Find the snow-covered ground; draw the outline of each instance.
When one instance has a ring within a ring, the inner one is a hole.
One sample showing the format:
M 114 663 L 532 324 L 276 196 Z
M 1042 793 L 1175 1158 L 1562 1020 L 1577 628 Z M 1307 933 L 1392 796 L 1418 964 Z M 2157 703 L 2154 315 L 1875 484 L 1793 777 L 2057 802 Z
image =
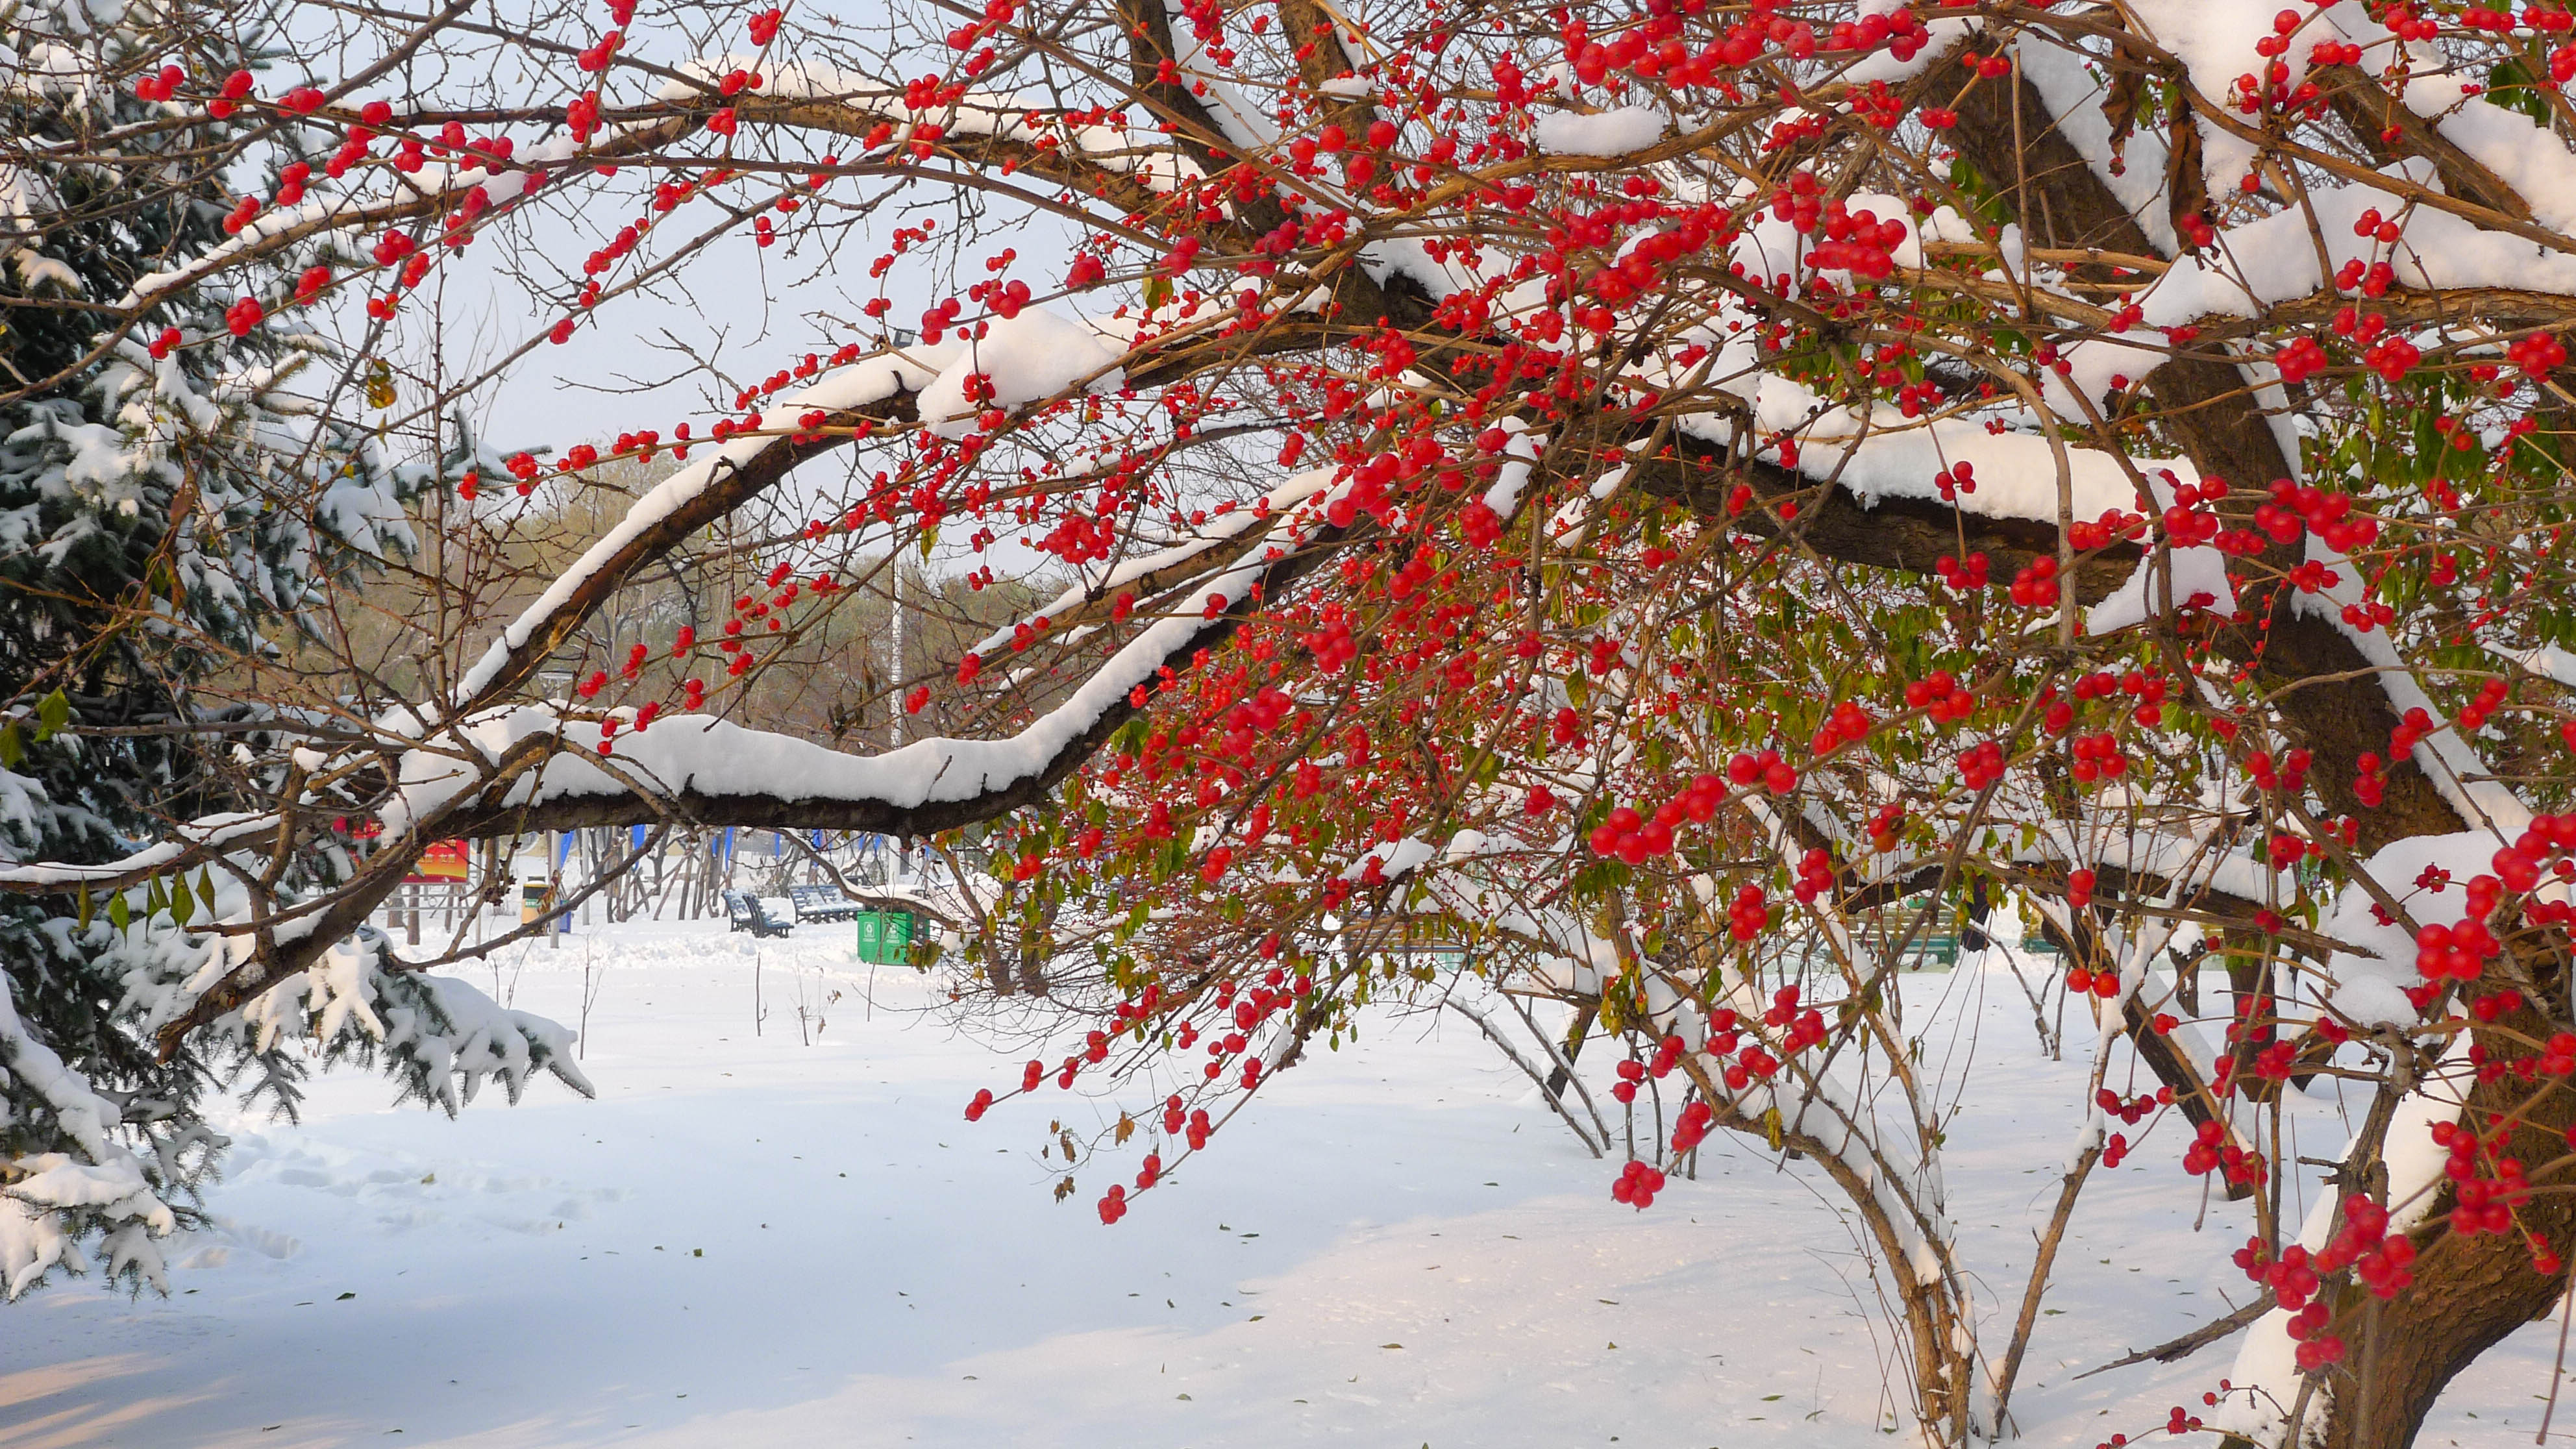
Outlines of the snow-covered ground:
M 1608 1199 L 1616 1163 L 1596 1163 L 1536 1105 L 1525 1081 L 1454 1014 L 1372 1020 L 1360 1043 L 1285 1074 L 1183 1171 L 1107 1229 L 1092 1210 L 1101 1189 L 1134 1173 L 1138 1146 L 1077 1171 L 1082 1190 L 1053 1201 L 1049 1112 L 1088 1133 L 1109 1106 L 1052 1089 L 968 1125 L 960 1109 L 976 1089 L 1015 1081 L 1014 1062 L 949 1027 L 911 972 L 852 964 L 841 927 L 758 944 L 709 924 L 602 929 L 500 973 L 502 995 L 572 1024 L 589 965 L 597 987 L 584 1066 L 601 1090 L 589 1103 L 544 1082 L 516 1109 L 488 1099 L 456 1121 L 391 1106 L 386 1082 L 354 1072 L 318 1082 L 303 1125 L 237 1120 L 232 1172 L 209 1200 L 219 1226 L 178 1250 L 171 1297 L 134 1300 L 75 1279 L 0 1310 L 0 1449 L 71 1446 L 572 1445 L 1246 1446 L 1331 1441 L 1391 1447 L 1885 1445 L 1899 1409 L 1880 1383 L 1892 1346 L 1854 1235 L 1809 1174 L 1723 1136 L 1642 1215 Z M 2225 1259 L 2244 1231 L 2224 1203 L 2203 1205 L 2155 1145 L 2088 1190 L 2015 1406 L 2029 1443 L 2091 1446 L 2119 1430 L 2136 1437 L 2226 1371 L 2232 1343 L 2177 1366 L 2070 1376 L 2226 1311 L 2246 1286 Z M 2076 1113 L 2087 1049 L 2071 1021 L 2065 1063 L 2040 1060 L 2011 977 L 1970 968 L 1908 980 L 1909 1011 L 1935 1024 L 1930 1051 L 1976 1049 L 1978 1088 L 1948 1142 L 1954 1211 L 1990 1303 L 2015 1294 Z M 2467 1375 L 2418 1442 L 2432 1446 L 2528 1442 L 2548 1386 L 2556 1325 L 2537 1324 Z M 798 988 L 811 1006 L 836 989 L 819 1042 L 799 1041 Z M 754 1032 L 754 951 L 768 1019 Z

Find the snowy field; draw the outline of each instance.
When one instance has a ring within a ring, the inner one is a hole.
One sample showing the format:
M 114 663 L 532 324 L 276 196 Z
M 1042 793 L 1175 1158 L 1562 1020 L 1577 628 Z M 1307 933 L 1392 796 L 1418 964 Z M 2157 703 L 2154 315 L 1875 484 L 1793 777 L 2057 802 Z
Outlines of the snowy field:
M 586 1059 L 598 1102 L 542 1082 L 517 1109 L 488 1098 L 457 1121 L 389 1104 L 384 1080 L 350 1072 L 318 1082 L 302 1127 L 237 1118 L 231 1171 L 208 1204 L 219 1226 L 178 1248 L 171 1297 L 133 1299 L 70 1279 L 0 1311 L 0 1449 L 76 1446 L 571 1445 L 1366 1446 L 1829 1446 L 1891 1443 L 1897 1406 L 1879 1386 L 1892 1347 L 1853 1233 L 1806 1174 L 1721 1135 L 1645 1214 L 1609 1201 L 1616 1163 L 1594 1163 L 1459 1015 L 1371 1019 L 1361 1043 L 1284 1075 L 1184 1170 L 1104 1229 L 1092 1205 L 1107 1183 L 1132 1177 L 1141 1143 L 1078 1172 L 1082 1190 L 1058 1204 L 1039 1153 L 1052 1112 L 1088 1133 L 1111 1107 L 1052 1089 L 968 1125 L 960 1109 L 976 1089 L 1016 1080 L 1015 1062 L 950 1029 L 912 973 L 850 963 L 842 927 L 759 945 L 712 924 L 602 929 L 500 974 L 516 1005 L 574 1022 L 587 963 L 599 977 Z M 2227 1370 L 2232 1343 L 2175 1366 L 2071 1375 L 2225 1312 L 2246 1286 L 2225 1259 L 2245 1230 L 2222 1201 L 2207 1210 L 2155 1143 L 2089 1189 L 2014 1406 L 2028 1442 L 2085 1446 L 2148 1429 Z M 1979 1090 L 1949 1138 L 1952 1203 L 1993 1315 L 2007 1314 L 2076 1115 L 2088 1045 L 2071 1020 L 2066 1063 L 2041 1061 L 2012 978 L 1971 967 L 1909 979 L 1909 1012 L 1936 1023 L 1928 1050 L 1980 1052 Z M 2531 1442 L 2557 1334 L 2538 1323 L 2463 1379 L 2418 1443 L 2473 1446 Z M 799 1042 L 798 986 L 810 1006 L 838 989 L 819 1042 Z M 768 1019 L 754 1034 L 754 950 Z

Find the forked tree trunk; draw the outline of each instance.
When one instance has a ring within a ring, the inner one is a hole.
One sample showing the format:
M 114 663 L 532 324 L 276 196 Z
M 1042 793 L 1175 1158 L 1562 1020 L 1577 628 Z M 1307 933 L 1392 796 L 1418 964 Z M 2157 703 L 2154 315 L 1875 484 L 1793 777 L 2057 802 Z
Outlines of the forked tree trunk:
M 2444 1232 L 2415 1263 L 2417 1283 L 2394 1301 L 2357 1307 L 2366 1326 L 2358 1353 L 2359 1379 L 2337 1375 L 2325 1414 L 2326 1449 L 2406 1449 L 2450 1380 L 2490 1347 L 2553 1307 L 2565 1292 L 2565 1277 L 2534 1272 L 2529 1245 L 2516 1234 L 2481 1234 L 2467 1238 Z M 2521 1222 L 2537 1228 L 2547 1218 L 2554 1242 L 2566 1246 L 2569 1210 L 2555 1202 L 2538 1213 L 2519 1214 Z M 2344 1297 L 2368 1301 L 2367 1291 Z
M 2524 1164 L 2535 1191 L 2513 1207 L 2512 1231 L 2458 1235 L 2446 1227 L 2454 1199 L 2446 1183 L 2427 1217 L 2434 1225 L 2413 1234 L 2420 1253 L 2412 1267 L 2413 1283 L 2391 1300 L 2380 1300 L 2358 1284 L 2347 1286 L 2336 1299 L 2333 1331 L 2349 1345 L 2349 1356 L 2321 1379 L 2323 1449 L 2407 1449 L 2452 1378 L 2488 1349 L 2557 1306 L 2569 1289 L 2566 1270 L 2546 1274 L 2534 1268 L 2536 1238 L 2563 1263 L 2576 1257 L 2576 1201 L 2567 1169 L 2543 1170 L 2568 1156 L 2567 1126 L 2576 1115 L 2576 1096 L 2562 1079 L 2521 1080 L 2510 1074 L 2471 1090 L 2464 1121 L 2482 1125 L 2501 1113 L 2515 1113 L 2523 1123 L 2503 1149 Z M 2491 1057 L 2509 1062 L 2558 1029 L 2527 1006 L 2476 1033 Z M 2504 984 L 2491 977 L 2476 988 L 2489 991 Z M 2266 1386 L 2283 1395 L 2296 1391 L 2293 1384 Z M 2551 1385 L 2534 1382 L 2533 1393 L 2547 1392 Z

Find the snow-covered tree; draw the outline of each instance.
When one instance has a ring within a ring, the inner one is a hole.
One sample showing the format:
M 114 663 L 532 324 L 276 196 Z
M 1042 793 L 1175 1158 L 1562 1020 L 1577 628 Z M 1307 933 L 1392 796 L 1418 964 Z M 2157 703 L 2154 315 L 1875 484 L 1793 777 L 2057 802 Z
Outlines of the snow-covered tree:
M 480 377 L 414 367 L 384 426 L 447 462 L 415 511 L 462 562 L 417 574 L 439 624 L 401 689 L 381 674 L 248 719 L 196 707 L 151 747 L 244 762 L 189 823 L 56 825 L 33 794 L 1 883 L 66 922 L 66 886 L 167 910 L 170 879 L 215 879 L 223 956 L 128 999 L 166 1061 L 259 1037 L 241 1013 L 329 981 L 414 847 L 438 838 L 661 822 L 931 833 L 997 820 L 1009 889 L 956 964 L 991 989 L 1044 991 L 1082 1043 L 1003 1088 L 1156 1081 L 1137 1178 L 1098 1199 L 1109 1222 L 1207 1143 L 1228 1108 L 1375 997 L 1440 989 L 1386 965 L 1371 933 L 1427 931 L 1635 1044 L 1628 1092 L 1683 1088 L 1662 1145 L 1729 1129 L 1811 1158 L 1871 1230 L 1930 1443 L 2001 1439 L 2062 1230 L 2099 1174 L 2128 1166 L 2202 1193 L 2260 1298 L 2204 1405 L 2139 1405 L 2123 1429 L 2399 1445 L 2459 1367 L 2566 1293 L 2576 1034 L 2568 976 L 2571 702 L 2564 341 L 2576 287 L 2576 36 L 2556 6 L 1900 3 L 1878 0 L 1341 6 L 1064 0 L 799 18 L 759 4 L 652 14 L 615 0 L 490 26 L 337 6 L 333 71 L 237 76 L 203 57 L 27 62 L 184 137 L 247 116 L 275 163 L 232 240 L 159 263 L 168 289 L 95 316 L 87 399 L 190 305 L 246 322 L 190 367 L 316 337 L 348 366 L 432 346 L 438 279 L 486 244 L 538 315 L 513 360 L 636 314 L 747 258 L 810 265 L 847 296 L 700 416 L 503 458 L 456 442 L 435 420 Z M 2053 981 L 2107 1025 L 2041 1250 L 2004 1273 L 1960 1259 L 1944 1204 L 1944 1146 L 1975 1064 L 1923 1054 L 1889 984 L 1916 939 L 2010 902 L 2061 948 Z M 891 752 L 830 747 L 728 706 L 797 639 L 917 547 L 989 578 L 1028 570 L 1025 544 L 1078 576 L 1058 599 L 887 700 L 946 723 Z M 617 457 L 673 466 L 565 569 L 493 587 L 494 505 Z M 719 525 L 764 564 L 665 638 L 586 658 L 585 621 Z M 61 751 L 141 746 L 31 691 L 25 731 Z M 365 399 L 344 385 L 288 430 L 324 457 Z M 351 814 L 380 822 L 392 848 L 342 867 L 328 832 Z M 60 958 L 105 973 L 119 957 L 56 925 Z M 1614 1190 L 1642 1208 L 1661 1178 L 1641 1160 Z
M 102 1251 L 110 1276 L 162 1282 L 158 1241 L 179 1225 L 222 1142 L 201 1119 L 203 1098 L 227 1080 L 291 1113 L 309 1033 L 317 1056 L 382 1054 L 408 1091 L 453 1107 L 486 1074 L 504 1075 L 514 1095 L 532 1065 L 558 1070 L 559 1031 L 500 1011 L 456 982 L 378 975 L 373 943 L 341 934 L 310 969 L 165 1051 L 153 1029 L 279 928 L 248 904 L 257 896 L 333 888 L 353 872 L 348 845 L 327 832 L 262 832 L 252 853 L 196 856 L 181 842 L 251 845 L 238 826 L 280 794 L 318 718 L 271 707 L 240 687 L 240 667 L 293 649 L 315 603 L 334 583 L 381 569 L 416 544 L 403 504 L 432 474 L 393 466 L 357 421 L 322 404 L 345 359 L 326 338 L 259 325 L 256 296 L 299 286 L 289 252 L 249 252 L 228 177 L 253 172 L 282 192 L 305 174 L 274 110 L 177 102 L 159 72 L 176 58 L 229 75 L 270 60 L 230 7 L 73 3 L 16 7 L 0 26 L 0 184 L 7 198 L 7 261 L 0 269 L 0 339 L 9 378 L 0 392 L 0 856 L 43 863 L 0 900 L 0 1288 L 13 1298 L 58 1266 L 80 1269 Z M 162 862 L 137 889 L 85 888 L 87 863 L 134 859 Z M 187 274 L 230 250 L 246 254 L 219 292 Z M 253 934 L 208 934 L 220 922 Z

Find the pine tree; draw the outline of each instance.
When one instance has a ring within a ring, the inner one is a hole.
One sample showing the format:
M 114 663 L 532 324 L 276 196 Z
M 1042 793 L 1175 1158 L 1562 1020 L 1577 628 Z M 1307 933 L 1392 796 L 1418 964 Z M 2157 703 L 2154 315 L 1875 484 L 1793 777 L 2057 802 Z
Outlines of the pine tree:
M 19 9 L 4 24 L 17 84 L 0 89 L 0 140 L 14 155 L 0 188 L 10 236 L 0 279 L 0 512 L 0 856 L 78 864 L 122 858 L 184 821 L 245 806 L 287 770 L 256 708 L 203 694 L 235 661 L 276 656 L 322 589 L 411 548 L 405 502 L 460 460 L 396 467 L 366 433 L 293 406 L 296 379 L 340 364 L 322 341 L 245 324 L 248 298 L 283 294 L 331 242 L 226 274 L 222 290 L 186 276 L 241 229 L 223 180 L 247 167 L 267 173 L 269 195 L 292 194 L 291 150 L 272 118 L 153 98 L 163 56 L 218 77 L 265 63 L 204 12 L 182 6 L 92 7 L 69 1 Z M 187 983 L 242 942 L 201 928 L 246 918 L 249 893 L 236 873 L 266 861 L 227 861 L 116 894 L 0 895 L 0 1290 L 14 1298 L 57 1266 L 84 1269 L 88 1242 L 103 1249 L 110 1276 L 161 1283 L 156 1239 L 181 1226 L 222 1144 L 200 1116 L 208 1094 L 228 1079 L 290 1114 L 306 1063 L 287 1047 L 310 1030 L 321 1057 L 382 1058 L 408 1094 L 454 1109 L 487 1072 L 518 1088 L 530 1070 L 548 1066 L 579 1086 L 557 1027 L 501 1010 L 461 983 L 382 975 L 364 937 L 335 949 L 310 980 L 288 983 L 163 1055 L 152 1036 Z M 275 882 L 289 893 L 342 881 L 355 863 L 347 846 L 299 847 Z

